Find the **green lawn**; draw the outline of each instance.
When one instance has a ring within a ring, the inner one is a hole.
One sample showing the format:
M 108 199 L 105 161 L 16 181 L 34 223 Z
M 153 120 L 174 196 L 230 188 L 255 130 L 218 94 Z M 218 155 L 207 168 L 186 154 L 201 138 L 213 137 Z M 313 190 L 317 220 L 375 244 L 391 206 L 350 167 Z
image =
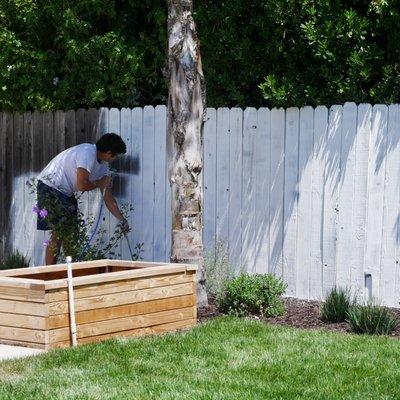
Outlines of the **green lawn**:
M 400 341 L 392 338 L 360 336 L 319 331 L 311 331 L 267 325 L 256 321 L 231 318 L 219 318 L 185 333 L 128 340 L 114 340 L 70 350 L 60 350 L 28 359 L 0 363 L 0 400 L 39 399 L 125 399 L 232 399 L 236 400 L 249 399 L 400 399 Z

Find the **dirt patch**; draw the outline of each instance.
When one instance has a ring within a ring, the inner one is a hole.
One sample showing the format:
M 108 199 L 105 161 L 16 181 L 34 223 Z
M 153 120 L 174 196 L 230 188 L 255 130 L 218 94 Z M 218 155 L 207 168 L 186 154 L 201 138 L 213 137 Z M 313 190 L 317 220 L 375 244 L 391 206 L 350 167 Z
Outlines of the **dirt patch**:
M 270 318 L 262 318 L 260 319 L 271 324 L 289 326 L 305 329 L 323 329 L 338 332 L 350 332 L 349 326 L 346 322 L 340 323 L 325 323 L 320 318 L 320 308 L 322 303 L 318 301 L 313 301 L 301 300 L 293 298 L 283 298 L 286 311 L 284 315 L 282 316 Z M 211 299 L 208 306 L 198 310 L 198 322 L 204 322 L 223 314 L 218 312 L 217 308 L 213 299 Z M 400 320 L 400 310 L 391 308 L 390 311 L 395 315 L 399 322 Z M 398 337 L 400 338 L 400 323 L 399 324 L 391 336 Z

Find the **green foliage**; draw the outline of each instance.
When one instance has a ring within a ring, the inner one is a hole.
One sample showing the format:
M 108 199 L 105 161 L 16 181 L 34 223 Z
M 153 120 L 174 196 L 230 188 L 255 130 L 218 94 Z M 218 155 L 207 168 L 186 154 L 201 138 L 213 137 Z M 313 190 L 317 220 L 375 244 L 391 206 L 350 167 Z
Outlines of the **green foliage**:
M 321 317 L 323 321 L 328 322 L 336 323 L 337 322 L 342 322 L 346 320 L 348 312 L 350 308 L 354 303 L 348 290 L 340 288 L 334 288 L 327 296 L 321 308 Z
M 17 250 L 13 252 L 1 262 L 0 263 L 0 270 L 11 269 L 20 268 L 24 268 L 29 267 L 30 260 L 25 256 Z
M 222 292 L 217 297 L 217 303 L 218 309 L 222 312 L 238 316 L 242 316 L 254 314 L 267 317 L 280 315 L 284 313 L 284 305 L 280 297 L 284 292 L 287 285 L 281 280 L 270 274 L 258 274 L 252 275 L 243 273 L 227 282 Z
M 21 110 L 32 110 L 69 109 L 81 107 L 96 107 L 101 106 L 132 107 L 140 103 L 157 101 L 157 96 L 153 97 L 152 93 L 159 93 L 163 90 L 156 86 L 163 81 L 154 68 L 154 64 L 159 58 L 165 46 L 152 31 L 161 32 L 165 30 L 165 16 L 160 17 L 156 6 L 152 6 L 152 13 L 148 14 L 150 1 L 142 1 L 116 2 L 112 0 L 85 0 L 81 1 L 45 0 L 39 3 L 28 0 L 3 0 L 0 5 L 0 109 Z
M 89 244 L 90 234 L 96 222 L 95 217 L 90 214 L 86 220 L 80 206 L 76 215 L 65 214 L 65 206 L 61 204 L 57 197 L 50 193 L 43 198 L 41 206 L 43 211 L 46 211 L 46 218 L 51 229 L 57 236 L 58 240 L 62 242 L 62 248 L 58 256 L 58 261 L 64 261 L 66 256 L 71 256 L 73 260 L 80 261 L 86 261 L 118 257 L 122 256 L 116 252 L 124 235 L 120 224 L 117 225 L 109 238 L 107 234 L 108 230 L 104 226 L 100 226 L 95 235 Z M 143 243 L 137 243 L 133 249 L 132 260 L 135 261 L 140 259 Z M 134 208 L 129 204 L 121 204 L 120 209 L 124 217 L 128 219 L 129 214 Z M 29 182 L 32 192 L 36 192 L 36 187 L 37 181 L 34 179 Z M 40 211 L 36 205 L 33 210 L 38 214 Z M 81 195 L 76 197 L 79 205 Z M 49 245 L 47 242 L 43 245 Z
M 359 334 L 387 335 L 394 331 L 398 323 L 397 319 L 393 315 L 388 309 L 369 301 L 366 305 L 360 305 L 351 307 L 348 313 L 348 320 L 352 331 Z
M 381 103 L 400 102 L 400 0 L 348 1 L 330 0 L 204 0 L 194 3 L 194 15 L 200 40 L 203 65 L 207 86 L 207 101 L 209 106 L 294 106 L 341 103 L 347 101 Z M 166 52 L 167 34 L 167 2 L 158 0 L 130 0 L 122 3 L 112 0 L 44 0 L 39 3 L 28 0 L 1 0 L 0 8 L 0 109 L 17 110 L 41 110 L 104 106 L 129 107 L 140 105 L 165 103 L 167 95 L 167 83 L 162 72 L 167 62 Z

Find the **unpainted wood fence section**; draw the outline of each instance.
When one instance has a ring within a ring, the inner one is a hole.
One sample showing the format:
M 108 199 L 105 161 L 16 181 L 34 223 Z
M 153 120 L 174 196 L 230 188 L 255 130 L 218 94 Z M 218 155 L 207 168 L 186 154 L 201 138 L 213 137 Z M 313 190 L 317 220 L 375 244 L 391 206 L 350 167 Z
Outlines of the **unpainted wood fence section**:
M 278 109 L 231 108 L 208 109 L 204 135 L 204 241 L 208 257 L 214 257 L 224 247 L 233 266 L 253 272 L 274 272 L 288 283 L 287 295 L 302 298 L 322 298 L 334 285 L 351 287 L 352 293 L 365 296 L 365 279 L 372 282 L 371 294 L 387 305 L 398 306 L 400 295 L 399 253 L 400 229 L 400 105 L 347 104 L 343 106 Z M 170 194 L 166 170 L 166 110 L 164 106 L 153 108 L 83 110 L 51 113 L 1 114 L 0 147 L 1 203 L 2 248 L 19 248 L 37 264 L 42 262 L 44 237 L 36 231 L 31 210 L 34 200 L 25 182 L 39 171 L 62 148 L 83 142 L 92 142 L 104 132 L 113 131 L 121 134 L 128 146 L 128 155 L 116 166 L 119 172 L 114 182 L 114 191 L 119 201 L 133 204 L 131 241 L 135 243 L 144 242 L 143 259 L 162 261 L 169 259 L 170 241 Z M 91 193 L 84 199 L 82 207 L 96 215 L 99 205 L 99 195 Z M 104 224 L 110 233 L 116 221 L 106 213 Z M 123 258 L 129 258 L 127 245 L 122 242 L 120 250 Z

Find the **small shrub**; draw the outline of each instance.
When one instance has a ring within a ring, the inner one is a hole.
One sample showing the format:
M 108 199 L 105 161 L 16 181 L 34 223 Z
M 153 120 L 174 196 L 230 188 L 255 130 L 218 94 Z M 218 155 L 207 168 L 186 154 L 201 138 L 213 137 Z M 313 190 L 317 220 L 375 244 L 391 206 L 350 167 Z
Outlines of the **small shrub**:
M 281 280 L 270 274 L 258 274 L 252 275 L 244 273 L 232 279 L 227 282 L 223 291 L 217 297 L 217 307 L 222 312 L 238 316 L 242 316 L 255 314 L 259 314 L 266 317 L 281 315 L 284 313 L 284 304 L 280 297 L 284 292 L 287 285 Z
M 30 259 L 28 259 L 22 254 L 18 251 L 19 250 L 13 252 L 7 257 L 6 257 L 4 261 L 0 263 L 0 269 L 4 269 L 2 270 L 9 269 L 22 268 L 29 267 L 29 265 Z
M 352 300 L 349 292 L 347 289 L 337 288 L 333 288 L 326 298 L 321 308 L 321 319 L 326 322 L 330 322 L 334 323 L 338 322 L 342 322 L 346 320 L 348 312 L 351 306 L 354 305 L 354 300 Z
M 394 316 L 388 309 L 379 305 L 370 302 L 365 305 L 360 305 L 351 307 L 348 313 L 348 321 L 351 329 L 354 333 L 363 334 L 387 335 L 394 331 L 398 323 L 397 319 Z

